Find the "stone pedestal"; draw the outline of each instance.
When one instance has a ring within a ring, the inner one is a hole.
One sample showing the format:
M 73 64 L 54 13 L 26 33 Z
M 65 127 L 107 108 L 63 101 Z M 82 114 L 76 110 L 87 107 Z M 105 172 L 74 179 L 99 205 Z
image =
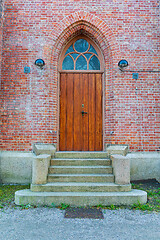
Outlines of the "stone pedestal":
M 48 168 L 50 164 L 51 155 L 44 154 L 42 155 L 37 156 L 33 159 L 32 172 L 32 184 L 45 184 L 47 181 Z
M 125 185 L 126 184 L 130 184 L 130 162 L 129 158 L 126 157 L 121 155 L 111 155 L 112 164 L 113 168 L 113 170 L 115 177 L 115 183 L 117 184 L 121 184 Z

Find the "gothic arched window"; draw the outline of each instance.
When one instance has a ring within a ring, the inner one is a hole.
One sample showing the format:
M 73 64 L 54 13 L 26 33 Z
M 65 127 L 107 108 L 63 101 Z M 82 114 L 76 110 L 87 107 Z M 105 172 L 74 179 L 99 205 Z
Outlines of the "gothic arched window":
M 65 49 L 62 56 L 61 65 L 61 70 L 64 71 L 70 70 L 75 71 L 77 70 L 82 71 L 94 71 L 94 70 L 98 71 L 102 69 L 101 64 L 101 56 L 100 52 L 96 46 L 95 44 L 94 44 L 89 40 L 87 38 L 79 37 L 79 38 L 71 42 Z

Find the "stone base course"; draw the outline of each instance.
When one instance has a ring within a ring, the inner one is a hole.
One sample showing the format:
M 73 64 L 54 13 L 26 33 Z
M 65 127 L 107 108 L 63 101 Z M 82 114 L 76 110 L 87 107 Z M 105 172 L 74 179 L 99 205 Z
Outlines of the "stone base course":
M 29 152 L 4 151 L 0 151 L 0 181 L 3 183 L 8 184 L 6 183 L 13 184 L 11 183 L 18 184 L 26 184 L 31 183 L 32 177 L 32 163 L 35 156 L 33 153 Z M 160 153 L 156 152 L 143 152 L 139 153 L 131 152 L 133 153 L 128 153 L 127 158 L 131 159 L 130 160 L 130 173 L 131 181 L 136 180 L 140 180 L 155 179 L 160 182 Z M 64 163 L 64 158 L 63 160 L 59 158 L 60 159 L 56 161 L 61 161 L 63 165 Z M 92 160 L 93 159 L 89 160 L 92 165 Z M 72 162 L 72 159 L 69 160 Z M 81 159 L 78 160 L 81 161 Z

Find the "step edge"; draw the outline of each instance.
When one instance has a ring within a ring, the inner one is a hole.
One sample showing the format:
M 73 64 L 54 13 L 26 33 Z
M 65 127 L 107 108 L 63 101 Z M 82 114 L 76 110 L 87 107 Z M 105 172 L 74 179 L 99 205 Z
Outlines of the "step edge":
M 30 184 L 33 186 L 40 186 L 44 187 L 57 186 L 55 185 L 60 186 L 70 186 L 70 185 L 74 186 L 78 185 L 77 186 L 81 185 L 84 186 L 90 186 L 90 185 L 94 186 L 92 185 L 97 186 L 111 186 L 120 187 L 118 186 L 128 187 L 132 185 L 130 184 L 124 184 L 126 185 L 117 184 L 110 182 L 49 182 L 51 183 L 41 184 Z
M 110 169 L 113 167 L 111 166 L 102 166 L 104 165 L 98 166 L 100 165 L 96 166 L 80 166 L 74 165 L 76 166 L 72 165 L 74 166 L 64 166 L 66 165 L 62 166 L 64 165 L 60 166 L 54 165 L 56 166 L 49 166 L 49 168 L 53 169 L 51 168 L 55 168 L 59 169 L 57 168 L 62 169 L 63 168 L 67 169 L 71 168 L 72 169 L 73 168 L 78 169 L 76 168 L 84 169 L 88 169 L 86 168 L 91 169 L 93 168 L 94 170 L 95 168 L 104 169 L 102 168 Z
M 25 190 L 20 190 L 15 193 L 16 195 L 20 194 L 18 195 L 23 195 L 25 192 L 30 194 L 31 195 L 33 194 L 38 196 L 39 195 L 43 196 L 44 194 L 45 193 L 49 196 L 50 195 L 55 196 L 53 195 L 57 196 L 60 195 L 60 196 L 64 195 L 65 197 L 65 195 L 72 196 L 78 196 L 76 195 L 83 196 L 91 196 L 91 194 L 94 198 L 95 195 L 100 196 L 108 196 L 110 194 L 116 195 L 120 194 L 119 195 L 123 194 L 123 193 L 123 192 L 38 192 L 33 192 L 29 189 L 23 189 Z M 135 194 L 139 195 L 143 193 L 145 195 L 148 193 L 142 190 L 134 189 L 132 189 L 132 190 L 128 192 L 124 192 L 125 195 L 129 195 L 133 193 L 137 193 Z
M 91 177 L 98 176 L 105 176 L 103 177 L 110 176 L 114 176 L 114 174 L 110 173 L 112 174 L 100 174 L 102 173 L 98 174 L 69 174 L 65 173 L 67 174 L 48 174 L 48 176 L 54 176 L 52 177 L 57 176 L 66 176 L 64 177 L 71 176 L 76 176 L 74 177 L 83 176 L 93 176 Z

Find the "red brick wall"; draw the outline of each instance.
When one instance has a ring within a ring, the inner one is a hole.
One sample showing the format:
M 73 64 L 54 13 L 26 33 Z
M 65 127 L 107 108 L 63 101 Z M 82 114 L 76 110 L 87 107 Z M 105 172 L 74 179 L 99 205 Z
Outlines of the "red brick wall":
M 0 85 L 1 83 L 1 69 L 2 55 L 2 42 L 3 28 L 3 0 L 0 0 Z
M 4 1 L 0 0 L 0 88 L 1 86 L 1 70 L 2 54 L 2 43 L 3 27 L 3 2 Z M 0 115 L 1 117 L 1 113 L 3 109 L 2 104 L 2 91 L 0 91 Z M 0 117 L 0 126 L 2 126 L 2 120 Z
M 3 101 L 2 110 L 2 133 L 1 150 L 9 150 L 28 151 L 32 149 L 32 144 L 36 142 L 53 143 L 57 143 L 58 139 L 58 111 L 59 107 L 58 100 L 58 63 L 60 54 L 64 46 L 71 37 L 78 35 L 81 31 L 96 41 L 101 49 L 104 56 L 105 64 L 104 94 L 105 100 L 104 113 L 105 111 L 104 132 L 105 143 L 129 144 L 132 151 L 151 151 L 158 150 L 160 145 L 159 142 L 159 112 L 158 105 L 160 93 L 159 88 L 159 79 L 158 72 L 139 72 L 139 80 L 132 79 L 132 72 L 121 72 L 117 65 L 119 60 L 126 59 L 129 63 L 127 70 L 142 71 L 146 71 L 151 70 L 158 71 L 158 32 L 157 28 L 158 24 L 158 1 L 113 1 L 109 0 L 83 1 L 58 1 L 49 0 L 45 1 L 7 0 L 5 4 L 3 35 L 2 82 Z M 43 70 L 38 69 L 34 64 L 36 58 L 43 58 L 46 64 Z M 31 70 L 30 74 L 24 73 L 24 66 L 29 66 Z

